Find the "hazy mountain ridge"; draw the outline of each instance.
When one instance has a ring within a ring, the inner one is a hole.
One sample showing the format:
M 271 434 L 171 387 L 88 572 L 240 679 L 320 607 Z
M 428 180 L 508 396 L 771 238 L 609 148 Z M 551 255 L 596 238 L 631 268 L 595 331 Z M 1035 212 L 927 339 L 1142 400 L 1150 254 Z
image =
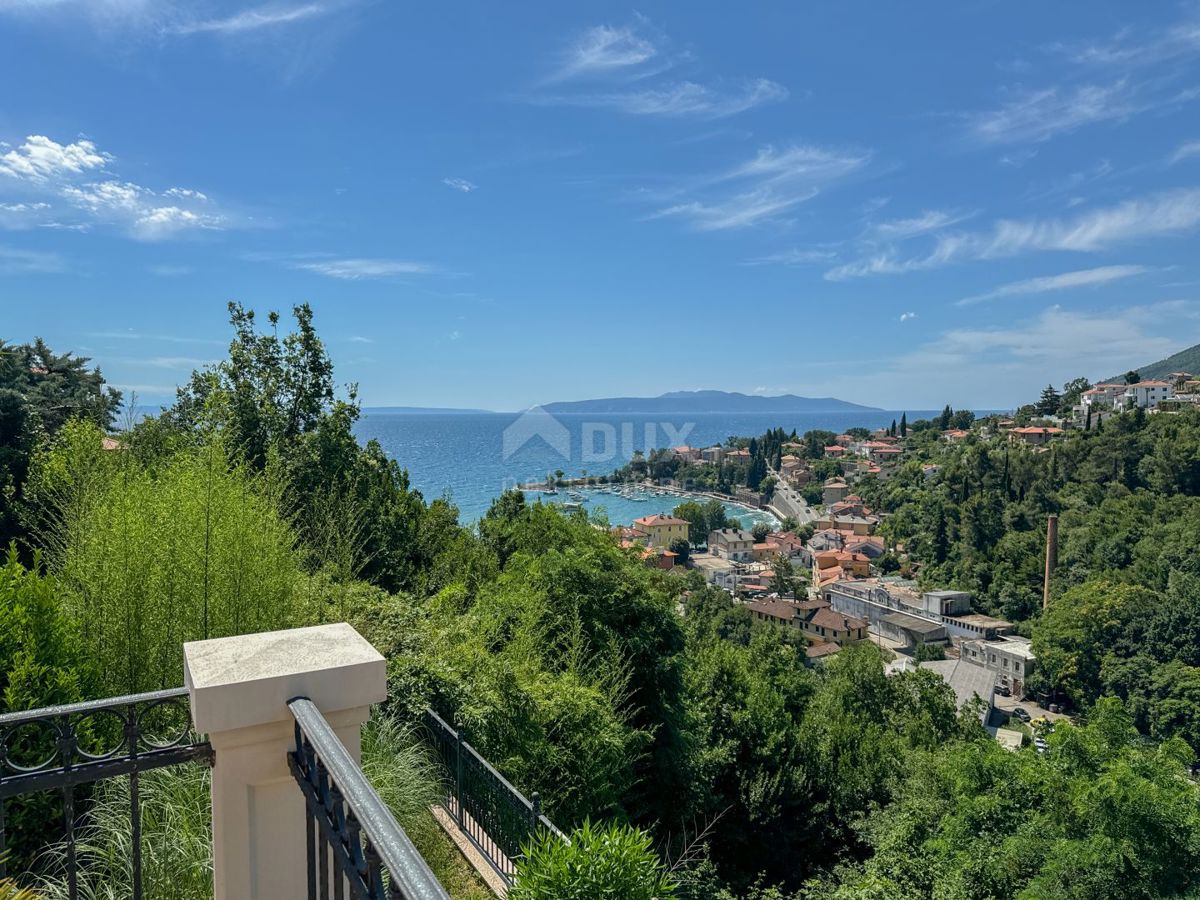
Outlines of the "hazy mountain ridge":
M 543 409 L 550 413 L 800 413 L 843 411 L 878 411 L 879 407 L 870 407 L 831 397 L 815 398 L 792 395 L 764 396 L 714 390 L 668 392 L 656 397 L 627 397 L 605 398 L 577 401 L 561 401 L 544 404 Z

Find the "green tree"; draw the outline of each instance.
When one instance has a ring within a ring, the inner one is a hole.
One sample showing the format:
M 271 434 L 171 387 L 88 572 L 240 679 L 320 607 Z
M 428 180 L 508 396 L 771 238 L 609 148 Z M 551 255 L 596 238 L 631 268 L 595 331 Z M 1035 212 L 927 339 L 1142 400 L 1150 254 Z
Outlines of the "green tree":
M 907 421 L 906 412 L 903 412 L 899 424 L 899 435 L 903 438 L 907 436 L 908 425 Z
M 1141 381 L 1141 374 L 1136 370 L 1131 370 L 1124 374 L 1124 381 L 1126 385 L 1131 385 Z
M 1061 396 L 1052 384 L 1048 384 L 1042 391 L 1037 407 L 1038 412 L 1044 415 L 1053 415 L 1058 411 L 1061 401 Z

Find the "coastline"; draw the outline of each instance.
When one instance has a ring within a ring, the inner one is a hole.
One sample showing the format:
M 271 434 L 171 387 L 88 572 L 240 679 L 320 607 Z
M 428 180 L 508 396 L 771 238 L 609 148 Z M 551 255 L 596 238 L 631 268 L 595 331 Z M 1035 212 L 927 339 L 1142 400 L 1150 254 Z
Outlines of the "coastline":
M 683 501 L 688 499 L 707 500 L 715 500 L 727 507 L 735 507 L 752 516 L 772 519 L 777 527 L 783 520 L 768 506 L 754 507 L 732 496 L 706 491 L 697 491 L 646 482 L 614 482 L 585 484 L 585 478 L 562 479 L 558 486 L 561 489 L 594 491 L 605 488 L 626 488 L 638 491 L 649 490 L 668 494 Z M 526 494 L 547 495 L 547 489 L 544 481 L 518 485 L 517 489 Z

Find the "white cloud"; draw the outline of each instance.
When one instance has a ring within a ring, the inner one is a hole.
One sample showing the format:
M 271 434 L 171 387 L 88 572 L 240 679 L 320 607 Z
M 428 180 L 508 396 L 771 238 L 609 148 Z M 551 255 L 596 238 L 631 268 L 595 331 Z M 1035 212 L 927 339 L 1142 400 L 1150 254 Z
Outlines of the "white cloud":
M 451 341 L 455 341 L 459 340 L 461 336 L 461 332 L 457 330 L 454 330 L 449 333 L 448 338 Z
M 353 343 L 371 344 L 375 342 L 373 339 L 363 336 L 355 335 L 347 338 L 347 341 Z
M 585 75 L 606 74 L 639 66 L 655 57 L 657 49 L 650 40 L 640 35 L 631 27 L 619 27 L 601 25 L 590 28 L 564 51 L 561 68 L 554 74 L 553 79 L 558 80 Z
M 824 276 L 830 281 L 875 274 L 891 274 L 935 268 L 960 261 L 999 258 L 1037 251 L 1097 252 L 1122 243 L 1194 230 L 1200 223 L 1200 188 L 1173 190 L 1103 208 L 1089 210 L 1068 219 L 997 220 L 990 231 L 944 235 L 938 238 L 933 250 L 925 256 L 902 258 L 890 249 L 870 257 L 832 268 Z
M 391 259 L 345 258 L 333 259 L 296 261 L 292 265 L 296 268 L 334 278 L 345 280 L 356 280 L 386 278 L 407 275 L 433 274 L 437 270 L 428 264 L 416 262 Z
M 1137 265 L 1114 265 L 1084 270 L 1079 270 L 1056 275 L 1031 278 L 1003 285 L 991 291 L 959 300 L 956 304 L 960 306 L 971 305 L 1003 297 L 1036 294 L 1073 289 L 1079 287 L 1096 286 L 1136 276 L 1151 271 L 1148 267 Z
M 30 135 L 19 148 L 12 149 L 0 157 L 0 174 L 15 178 L 42 182 L 67 175 L 79 174 L 89 170 L 101 168 L 112 159 L 107 154 L 101 153 L 90 140 L 82 140 L 64 145 L 41 135 Z
M 891 408 L 937 407 L 949 401 L 955 407 L 984 408 L 1010 408 L 1036 394 L 1049 381 L 1058 384 L 1080 375 L 1095 379 L 1178 352 L 1183 341 L 1170 330 L 1178 327 L 1179 317 L 1195 318 L 1200 312 L 1200 304 L 1193 302 L 1075 312 L 1052 306 L 1029 319 L 991 328 L 957 328 L 937 333 L 891 360 L 880 360 L 873 371 L 840 376 L 839 383 L 848 396 L 870 397 L 879 405 Z M 939 378 L 931 382 L 930 371 L 941 373 Z
M 1169 160 L 1172 164 L 1197 157 L 1200 157 L 1200 140 L 1197 140 L 1184 143 L 1178 147 Z
M 678 118 L 691 117 L 705 119 L 717 119 L 735 115 L 761 105 L 787 99 L 789 93 L 785 87 L 768 79 L 760 78 L 744 82 L 734 87 L 712 87 L 689 81 L 671 83 L 640 89 L 602 93 L 577 93 L 532 97 L 532 102 L 543 105 L 575 106 L 606 109 L 630 115 Z
M 874 226 L 874 232 L 881 237 L 890 240 L 902 240 L 930 232 L 942 230 L 972 217 L 973 213 L 960 213 L 943 210 L 926 210 L 917 216 L 904 219 L 899 219 L 880 223 Z
M 190 189 L 173 187 L 163 192 L 163 196 L 204 201 L 209 199 L 204 193 Z
M 828 249 L 808 248 L 795 248 L 743 261 L 742 265 L 753 266 L 775 264 L 789 266 L 799 266 L 827 262 L 833 259 L 836 255 L 834 251 Z
M 226 17 L 181 22 L 165 29 L 170 33 L 180 35 L 203 33 L 213 33 L 233 35 L 282 26 L 326 15 L 334 10 L 333 5 L 322 3 L 308 3 L 299 5 L 269 5 L 243 10 Z
M 899 322 L 905 322 L 917 318 L 917 313 L 910 311 L 902 313 L 899 317 Z
M 1021 93 L 998 109 L 967 116 L 969 131 L 976 140 L 988 144 L 1044 141 L 1058 134 L 1074 131 L 1084 126 L 1100 122 L 1122 120 L 1148 108 L 1149 101 L 1136 99 L 1136 92 L 1127 81 L 1122 80 L 1110 85 L 1082 85 L 1072 88 L 1053 87 Z
M 223 220 L 219 217 L 211 216 L 175 206 L 157 206 L 140 211 L 133 224 L 134 231 L 140 237 L 150 240 L 155 240 L 169 237 L 183 231 L 195 229 L 218 229 L 222 227 Z
M 14 214 L 18 214 L 43 211 L 49 208 L 49 204 L 42 202 L 37 202 L 33 203 L 0 203 L 0 212 L 5 212 Z
M 443 184 L 459 192 L 468 193 L 477 189 L 478 186 L 468 180 L 460 178 L 444 178 L 442 181 Z
M 32 251 L 0 245 L 0 274 L 5 275 L 41 274 L 61 272 L 65 267 L 64 260 L 56 254 Z
M 536 92 L 523 98 L 526 102 L 548 106 L 574 106 L 609 110 L 630 115 L 715 120 L 735 115 L 761 105 L 786 100 L 790 93 L 785 87 L 769 79 L 716 80 L 706 84 L 691 80 L 650 81 L 673 67 L 690 54 L 673 54 L 663 49 L 671 43 L 664 35 L 646 36 L 651 24 L 645 17 L 638 16 L 634 25 L 625 26 L 600 25 L 590 28 L 568 46 L 560 58 L 558 67 L 540 86 L 561 85 L 558 93 Z M 605 90 L 596 86 L 597 81 L 627 85 L 614 89 Z M 634 80 L 645 86 L 628 87 Z
M 863 167 L 871 158 L 868 153 L 843 152 L 807 145 L 795 145 L 780 150 L 768 144 L 745 162 L 726 171 L 704 179 L 689 192 L 700 195 L 692 199 L 670 204 L 651 214 L 648 218 L 681 218 L 696 230 L 707 231 L 743 228 L 771 220 L 817 195 L 823 187 Z
M 1176 24 L 1156 32 L 1141 41 L 1131 40 L 1129 29 L 1123 29 L 1110 41 L 1103 43 L 1059 44 L 1050 48 L 1063 52 L 1075 63 L 1130 68 L 1161 63 L 1184 56 L 1200 53 L 1200 22 L 1190 21 Z
M 38 227 L 86 231 L 95 225 L 114 226 L 141 240 L 157 240 L 192 230 L 225 228 L 229 223 L 228 216 L 216 209 L 205 193 L 185 187 L 172 187 L 161 192 L 114 176 L 99 181 L 87 179 L 101 173 L 109 174 L 116 164 L 115 158 L 87 139 L 65 144 L 44 136 L 30 135 L 21 146 L 0 155 L 0 185 L 6 175 L 25 196 L 18 202 L 0 203 L 0 224 L 11 228 Z

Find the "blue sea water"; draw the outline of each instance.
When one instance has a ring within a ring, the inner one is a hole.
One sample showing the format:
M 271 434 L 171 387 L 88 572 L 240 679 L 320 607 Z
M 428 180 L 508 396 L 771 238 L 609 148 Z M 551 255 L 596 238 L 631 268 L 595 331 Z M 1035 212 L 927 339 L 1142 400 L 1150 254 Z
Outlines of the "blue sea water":
M 367 408 L 355 429 L 360 440 L 375 440 L 408 471 L 413 484 L 428 500 L 447 494 L 458 507 L 464 524 L 479 520 L 497 495 L 519 484 L 543 480 L 548 473 L 561 469 L 567 477 L 609 473 L 631 459 L 634 451 L 686 444 L 700 448 L 723 442 L 729 437 L 758 435 L 777 426 L 800 434 L 817 428 L 838 432 L 857 426 L 873 429 L 888 425 L 901 414 L 893 411 L 869 411 L 777 414 L 709 414 L 678 417 L 655 415 L 567 414 L 554 417 L 554 423 L 524 420 L 512 413 L 447 413 L 425 414 L 374 412 Z M 627 524 L 639 516 L 668 511 L 681 501 L 676 497 L 649 497 L 641 503 L 606 494 L 589 497 L 586 509 L 604 506 L 612 524 Z M 748 524 L 757 520 L 744 509 L 730 506 L 730 512 Z M 937 411 L 908 411 L 909 421 L 936 415 Z

